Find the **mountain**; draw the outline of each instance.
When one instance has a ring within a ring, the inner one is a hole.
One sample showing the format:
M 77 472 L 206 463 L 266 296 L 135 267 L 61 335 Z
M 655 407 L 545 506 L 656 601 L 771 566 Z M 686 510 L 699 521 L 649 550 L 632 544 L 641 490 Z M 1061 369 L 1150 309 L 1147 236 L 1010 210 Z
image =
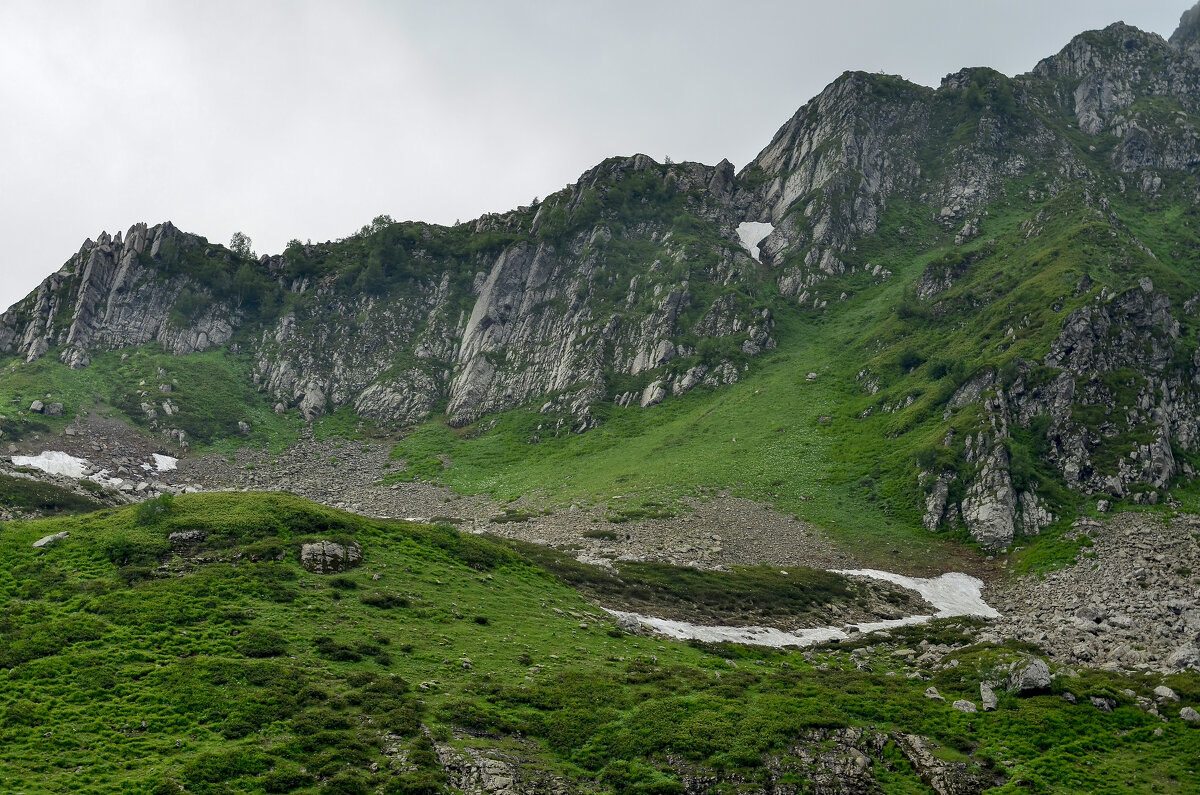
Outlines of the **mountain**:
M 1200 680 L 1200 20 L 1198 4 L 1168 41 L 1120 23 L 1081 35 L 1023 76 L 966 68 L 929 89 L 883 73 L 847 72 L 796 112 L 746 168 L 613 157 L 531 206 L 449 227 L 378 217 L 353 236 L 257 258 L 243 239 L 222 246 L 163 222 L 93 239 L 0 319 L 0 580 L 0 789 L 6 792 L 763 793 L 1194 792 Z
M 531 407 L 542 417 L 524 441 L 593 431 L 613 417 L 696 394 L 716 397 L 730 385 L 786 365 L 788 355 L 825 363 L 820 388 L 837 406 L 834 449 L 868 445 L 880 452 L 870 463 L 846 465 L 839 481 L 865 484 L 872 511 L 933 530 L 962 528 L 985 547 L 1006 547 L 1094 504 L 1159 502 L 1193 479 L 1200 461 L 1197 231 L 1200 69 L 1194 8 L 1169 41 L 1120 23 L 1081 35 L 1026 74 L 1011 78 L 986 68 L 963 69 L 932 90 L 889 75 L 847 72 L 796 113 L 747 167 L 655 162 L 643 155 L 609 159 L 535 205 L 449 227 L 379 218 L 348 239 L 320 244 L 293 242 L 282 255 L 254 259 L 163 223 L 89 241 L 56 273 L 0 318 L 0 351 L 14 358 L 12 372 L 46 357 L 74 370 L 95 370 L 103 354 L 153 344 L 182 357 L 217 350 L 278 416 L 296 411 L 308 421 L 338 409 L 387 429 L 442 423 L 486 433 L 493 416 Z M 101 399 L 136 424 L 176 441 L 206 444 L 239 434 L 238 417 L 190 425 L 186 400 L 164 414 L 148 392 L 116 379 Z

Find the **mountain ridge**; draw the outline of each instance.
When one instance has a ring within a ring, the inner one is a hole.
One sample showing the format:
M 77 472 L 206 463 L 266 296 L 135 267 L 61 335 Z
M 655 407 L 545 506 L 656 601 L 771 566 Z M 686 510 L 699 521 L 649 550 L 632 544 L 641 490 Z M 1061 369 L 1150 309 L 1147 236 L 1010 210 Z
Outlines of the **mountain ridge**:
M 1200 153 L 1200 61 L 1188 46 L 1195 8 L 1169 41 L 1120 23 L 1081 34 L 1025 74 L 1010 78 L 982 66 L 951 73 L 936 90 L 884 75 L 848 71 L 800 108 L 750 164 L 657 163 L 643 155 L 609 158 L 535 205 L 449 227 L 380 218 L 350 238 L 318 245 L 293 243 L 283 254 L 254 260 L 164 224 L 87 242 L 63 268 L 0 318 L 0 352 L 32 362 L 53 351 L 67 368 L 85 369 L 95 352 L 156 344 L 178 355 L 220 348 L 251 358 L 246 375 L 277 414 L 296 412 L 308 421 L 343 408 L 384 427 L 404 428 L 443 417 L 454 428 L 473 426 L 491 415 L 533 405 L 544 418 L 531 438 L 594 430 L 613 410 L 646 409 L 696 390 L 717 390 L 750 376 L 782 341 L 775 324 L 784 316 L 817 329 L 865 296 L 889 296 L 855 342 L 857 363 L 834 376 L 846 404 L 867 402 L 844 421 L 895 453 L 875 480 L 921 495 L 917 511 L 892 497 L 893 509 L 932 530 L 962 528 L 985 547 L 1004 547 L 1080 510 L 1080 495 L 1107 500 L 1157 501 L 1196 473 L 1198 449 L 1195 324 L 1197 271 L 1187 254 L 1189 203 Z M 178 442 L 185 438 L 144 387 L 129 419 Z M 756 261 L 740 243 L 736 229 L 744 222 L 771 224 Z M 1184 222 L 1165 228 L 1147 221 L 1163 212 Z M 783 342 L 817 348 L 828 343 L 812 337 Z M 1123 356 L 1131 346 L 1150 355 Z

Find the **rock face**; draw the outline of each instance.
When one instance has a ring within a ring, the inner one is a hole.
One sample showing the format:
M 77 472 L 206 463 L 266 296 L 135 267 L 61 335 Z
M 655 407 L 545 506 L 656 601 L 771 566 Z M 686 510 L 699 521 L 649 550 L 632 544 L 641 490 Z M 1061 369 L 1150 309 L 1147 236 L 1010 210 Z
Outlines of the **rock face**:
M 239 318 L 230 306 L 217 304 L 193 318 L 171 317 L 183 290 L 195 282 L 181 272 L 187 253 L 195 253 L 204 245 L 201 238 L 183 233 L 167 223 L 156 226 L 133 225 L 124 236 L 103 234 L 97 241 L 86 240 L 79 252 L 32 294 L 0 316 L 0 351 L 34 360 L 56 347 L 60 360 L 74 368 L 88 366 L 91 351 L 116 349 L 156 342 L 176 354 L 205 350 L 228 343 Z
M 302 544 L 300 555 L 300 563 L 305 570 L 318 574 L 331 574 L 346 571 L 360 565 L 363 557 L 361 547 L 356 543 L 344 545 L 328 541 Z
M 805 791 L 818 795 L 865 795 L 882 792 L 874 774 L 877 765 L 889 770 L 894 769 L 884 750 L 892 745 L 926 786 L 939 795 L 972 795 L 1004 781 L 969 767 L 967 763 L 946 761 L 938 757 L 936 744 L 918 735 L 849 728 L 845 729 L 810 729 L 794 740 L 783 755 L 765 757 L 761 778 L 751 781 L 716 770 L 699 767 L 682 758 L 669 758 L 668 765 L 679 777 L 684 794 L 695 795 L 732 790 L 749 793 L 794 792 L 797 777 L 804 779 Z M 550 775 L 521 756 L 523 740 L 508 738 L 503 749 L 458 748 L 449 744 L 435 744 L 435 751 L 452 788 L 471 795 L 563 795 L 594 791 L 594 783 L 584 786 Z

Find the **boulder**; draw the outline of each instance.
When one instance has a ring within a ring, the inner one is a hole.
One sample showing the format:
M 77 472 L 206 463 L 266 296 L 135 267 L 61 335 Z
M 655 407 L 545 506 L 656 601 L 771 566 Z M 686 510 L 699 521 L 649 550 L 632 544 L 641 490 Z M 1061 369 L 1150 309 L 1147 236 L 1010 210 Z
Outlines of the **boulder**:
M 45 409 L 44 401 L 38 400 L 34 400 L 29 407 L 29 411 L 35 413 L 43 413 Z
M 1112 713 L 1116 707 L 1117 703 L 1114 699 L 1105 697 L 1099 697 L 1093 696 L 1089 698 L 1090 702 L 1100 711 L 1106 713 Z
M 1047 662 L 1035 656 L 1014 664 L 1011 668 L 1008 683 L 1008 691 L 1024 695 L 1048 690 L 1051 683 L 1050 671 Z
M 1181 699 L 1174 690 L 1164 685 L 1160 685 L 1153 690 L 1156 700 L 1161 702 L 1166 701 L 1177 702 Z
M 627 633 L 635 635 L 642 635 L 642 626 L 639 620 L 634 615 L 623 615 L 618 617 L 616 624 L 618 628 Z
M 1189 668 L 1197 670 L 1200 670 L 1200 649 L 1194 644 L 1189 643 L 1180 647 L 1167 658 L 1167 665 L 1171 670 L 1181 671 Z
M 952 704 L 953 708 L 957 709 L 965 713 L 974 713 L 978 710 L 976 706 L 973 702 L 966 700 L 955 700 Z
M 64 404 L 60 402 L 57 402 L 46 405 L 45 409 L 45 415 L 52 417 L 59 417 L 63 416 L 65 410 L 64 408 Z
M 662 381 L 654 381 L 646 387 L 642 394 L 640 401 L 640 405 L 645 408 L 661 403 L 667 393 Z
M 329 574 L 341 572 L 354 568 L 362 562 L 362 548 L 356 543 L 344 545 L 328 541 L 321 541 L 301 545 L 300 562 L 305 570 L 318 574 Z
M 35 548 L 42 548 L 50 546 L 69 537 L 69 532 L 61 532 L 40 538 L 31 545 Z
M 986 683 L 980 683 L 980 691 L 982 706 L 984 711 L 995 711 L 998 704 L 998 699 L 992 687 Z
M 1200 723 L 1200 713 L 1191 707 L 1183 707 L 1180 711 L 1180 718 L 1186 722 L 1196 724 Z
M 940 694 L 936 687 L 932 686 L 927 688 L 924 694 L 926 698 L 944 703 L 946 699 Z

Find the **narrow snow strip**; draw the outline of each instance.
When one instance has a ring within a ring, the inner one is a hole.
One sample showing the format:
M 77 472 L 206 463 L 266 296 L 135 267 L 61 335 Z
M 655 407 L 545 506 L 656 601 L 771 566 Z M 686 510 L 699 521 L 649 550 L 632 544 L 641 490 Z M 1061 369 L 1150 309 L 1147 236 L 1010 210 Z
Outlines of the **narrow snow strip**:
M 173 471 L 177 469 L 178 459 L 168 456 L 157 454 L 153 454 L 156 468 L 159 472 Z
M 877 570 L 841 570 L 833 573 L 885 580 L 917 592 L 938 611 L 933 615 L 917 615 L 896 619 L 850 625 L 865 633 L 924 623 L 936 618 L 959 616 L 998 617 L 999 613 L 981 599 L 982 581 L 965 573 L 953 572 L 927 579 L 910 577 Z M 660 634 L 679 640 L 697 640 L 707 642 L 726 642 L 773 647 L 801 646 L 850 637 L 843 629 L 831 626 L 803 629 L 790 632 L 768 627 L 750 626 L 739 627 L 698 625 L 626 612 L 605 609 L 617 618 L 632 617 L 642 625 Z
M 740 627 L 696 625 L 686 622 L 643 616 L 639 614 L 613 610 L 606 611 L 619 618 L 632 617 L 641 624 L 665 636 L 681 640 L 698 640 L 706 642 L 725 642 L 774 647 L 780 647 L 792 645 L 805 646 L 833 639 L 848 637 L 844 631 L 833 628 L 814 628 L 787 632 L 771 627 L 750 626 Z
M 742 245 L 756 261 L 760 261 L 760 251 L 759 244 L 774 231 L 774 227 L 771 223 L 757 222 L 741 222 L 736 230 Z
M 60 451 L 45 451 L 37 456 L 14 456 L 10 459 L 15 466 L 24 466 L 38 469 L 49 474 L 65 476 L 77 479 L 83 478 L 90 465 L 87 460 L 75 457 Z

